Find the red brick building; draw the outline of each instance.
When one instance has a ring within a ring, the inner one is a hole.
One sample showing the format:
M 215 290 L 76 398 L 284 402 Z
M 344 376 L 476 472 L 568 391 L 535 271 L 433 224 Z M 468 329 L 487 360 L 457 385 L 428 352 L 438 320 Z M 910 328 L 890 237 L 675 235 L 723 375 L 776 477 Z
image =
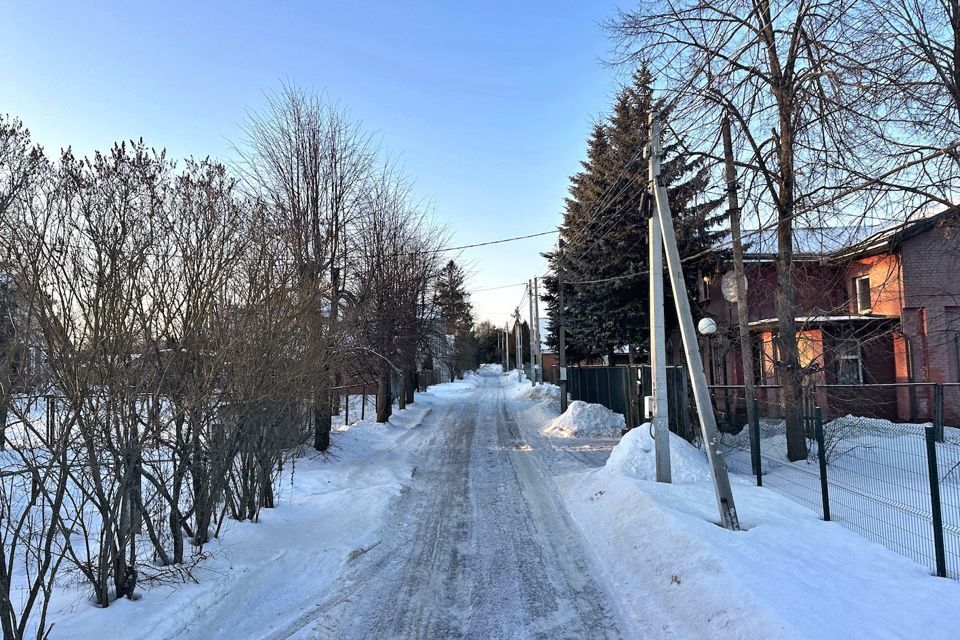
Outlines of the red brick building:
M 891 386 L 895 383 L 960 383 L 960 208 L 955 207 L 938 214 L 883 229 L 841 228 L 797 229 L 795 237 L 797 323 L 801 365 L 807 370 L 806 380 L 827 415 L 857 414 L 904 421 L 932 419 L 933 386 Z M 774 296 L 776 290 L 775 239 L 772 231 L 745 237 L 749 316 L 757 383 L 776 386 L 779 376 L 775 337 L 777 329 Z M 701 339 L 701 348 L 711 384 L 742 384 L 736 305 L 727 301 L 721 291 L 722 271 L 704 276 L 699 300 L 702 312 L 718 321 L 716 337 Z M 944 396 L 945 421 L 960 423 L 960 388 L 948 387 Z M 762 390 L 771 405 L 775 405 L 777 389 Z M 891 385 L 858 388 L 859 385 Z

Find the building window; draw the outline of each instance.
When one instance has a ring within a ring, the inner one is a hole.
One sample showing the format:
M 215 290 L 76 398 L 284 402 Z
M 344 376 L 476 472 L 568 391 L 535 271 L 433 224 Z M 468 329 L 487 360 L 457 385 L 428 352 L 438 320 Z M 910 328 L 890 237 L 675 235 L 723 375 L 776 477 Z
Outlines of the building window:
M 869 276 L 855 278 L 855 286 L 857 313 L 869 313 L 871 309 L 870 281 Z
M 700 271 L 698 271 L 698 301 L 704 303 L 709 302 L 710 298 L 710 276 L 704 274 Z
M 837 364 L 837 384 L 841 384 L 858 385 L 863 384 L 863 377 L 861 351 L 859 342 L 854 339 L 838 339 L 836 342 Z

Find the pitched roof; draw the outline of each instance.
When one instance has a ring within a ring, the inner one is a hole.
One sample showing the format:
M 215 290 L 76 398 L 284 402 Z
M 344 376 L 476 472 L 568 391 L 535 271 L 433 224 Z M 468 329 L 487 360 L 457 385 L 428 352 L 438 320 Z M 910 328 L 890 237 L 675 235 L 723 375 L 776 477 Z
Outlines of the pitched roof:
M 889 249 L 893 244 L 930 228 L 940 220 L 960 213 L 960 205 L 949 208 L 920 214 L 887 224 L 809 227 L 797 227 L 793 228 L 794 254 L 797 259 L 818 259 L 826 257 L 849 257 Z M 763 260 L 776 255 L 778 246 L 775 228 L 745 229 L 742 234 L 745 258 L 755 260 Z M 730 237 L 727 233 L 718 246 L 728 246 Z

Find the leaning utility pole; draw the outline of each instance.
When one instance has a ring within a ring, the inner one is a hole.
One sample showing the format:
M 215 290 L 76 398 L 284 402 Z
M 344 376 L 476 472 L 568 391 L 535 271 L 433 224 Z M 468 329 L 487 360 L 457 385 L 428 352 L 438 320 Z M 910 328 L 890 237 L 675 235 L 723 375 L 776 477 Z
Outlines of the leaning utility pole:
M 657 216 L 663 236 L 663 241 L 687 365 L 692 385 L 703 439 L 714 485 L 721 521 L 724 527 L 733 530 L 740 529 L 726 465 L 720 447 L 720 440 L 709 392 L 683 275 L 681 262 L 667 192 L 656 177 L 651 186 L 654 192 Z M 662 152 L 660 137 L 660 125 L 658 116 L 654 111 L 650 116 L 650 157 L 659 163 Z
M 671 482 L 671 467 L 669 433 L 669 410 L 667 389 L 664 304 L 663 291 L 663 244 L 660 224 L 654 212 L 648 221 L 649 261 L 649 294 L 651 379 L 653 396 L 653 427 L 655 446 L 656 478 L 658 482 Z M 657 188 L 661 168 L 659 152 L 653 152 L 652 144 L 649 154 L 649 181 L 651 193 Z
M 756 418 L 754 405 L 755 393 L 752 346 L 749 329 L 749 315 L 747 303 L 746 278 L 744 266 L 740 227 L 740 211 L 737 190 L 737 175 L 734 161 L 730 120 L 729 115 L 725 113 L 722 122 L 722 132 L 731 234 L 735 285 L 735 302 L 737 309 L 744 388 L 751 452 L 758 451 L 757 435 L 752 427 Z M 757 456 L 751 455 L 753 474 L 759 474 Z
M 538 383 L 543 385 L 543 370 L 542 347 L 540 331 L 539 301 L 538 286 L 538 278 L 533 278 L 534 296 L 534 321 L 536 341 L 536 346 L 537 360 L 539 364 L 538 374 L 539 376 Z

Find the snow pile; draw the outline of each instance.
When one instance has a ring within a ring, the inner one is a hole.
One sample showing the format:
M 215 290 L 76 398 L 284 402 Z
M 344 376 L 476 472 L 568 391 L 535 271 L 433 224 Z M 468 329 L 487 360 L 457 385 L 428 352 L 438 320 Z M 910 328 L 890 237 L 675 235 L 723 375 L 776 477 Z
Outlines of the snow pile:
M 647 423 L 628 431 L 612 451 L 604 468 L 608 472 L 617 473 L 640 480 L 652 481 L 656 479 L 656 467 L 655 440 L 651 434 L 652 424 Z M 675 434 L 670 433 L 670 442 L 671 480 L 676 483 L 696 482 L 710 480 L 711 476 L 704 453 Z
M 512 369 L 502 374 L 505 378 L 508 383 L 518 384 L 524 382 L 519 371 L 515 369 Z M 529 384 L 528 380 L 526 384 Z
M 549 422 L 543 429 L 544 434 L 566 437 L 612 436 L 620 434 L 625 426 L 624 416 L 598 404 L 587 403 L 579 400 L 570 403 L 566 412 Z
M 957 638 L 960 610 L 942 605 L 960 599 L 960 583 L 931 576 L 925 568 L 859 536 L 837 524 L 820 520 L 815 513 L 764 487 L 734 485 L 737 510 L 743 531 L 731 532 L 719 527 L 716 498 L 710 482 L 671 484 L 645 482 L 598 470 L 562 477 L 562 491 L 567 507 L 602 566 L 605 577 L 622 599 L 622 608 L 637 627 L 656 630 L 652 638 L 766 638 L 773 639 L 826 638 Z
M 560 390 L 556 385 L 550 384 L 539 384 L 535 386 L 531 385 L 528 379 L 520 383 L 514 382 L 505 388 L 507 395 L 513 399 L 518 400 L 529 400 L 535 402 L 552 401 L 558 408 L 559 404 Z
M 539 384 L 536 386 L 525 389 L 518 397 L 529 400 L 536 402 L 546 401 L 559 402 L 560 394 L 560 390 L 558 386 L 551 384 Z

